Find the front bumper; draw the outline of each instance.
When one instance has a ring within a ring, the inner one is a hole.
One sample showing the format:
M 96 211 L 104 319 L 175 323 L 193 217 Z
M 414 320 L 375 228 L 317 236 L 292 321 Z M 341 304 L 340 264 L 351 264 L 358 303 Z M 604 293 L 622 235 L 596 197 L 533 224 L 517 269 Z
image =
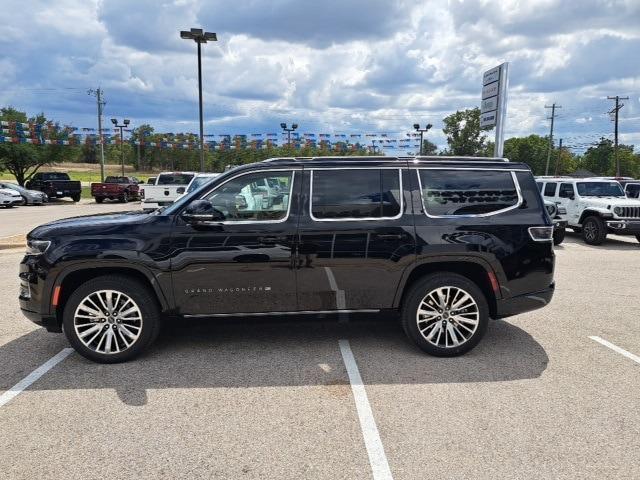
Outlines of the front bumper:
M 541 308 L 549 304 L 553 296 L 555 289 L 555 283 L 552 283 L 548 288 L 543 290 L 513 297 L 505 299 L 500 299 L 496 301 L 496 313 L 495 318 L 503 318 L 523 313 Z
M 606 223 L 608 228 L 614 233 L 620 235 L 636 235 L 640 234 L 640 220 L 607 220 Z
M 38 268 L 37 257 L 33 256 L 25 256 L 20 265 L 19 280 L 20 278 L 19 302 L 20 308 L 24 316 L 36 324 L 43 327 L 52 332 L 61 332 L 61 326 L 56 315 L 55 309 L 47 312 L 49 306 L 51 293 L 50 288 L 42 271 Z

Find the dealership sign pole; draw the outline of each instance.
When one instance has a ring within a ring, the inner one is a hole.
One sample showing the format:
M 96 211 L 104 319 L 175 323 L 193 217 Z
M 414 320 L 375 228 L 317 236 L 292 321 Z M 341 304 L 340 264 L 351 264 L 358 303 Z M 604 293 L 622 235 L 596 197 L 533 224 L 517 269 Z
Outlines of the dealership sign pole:
M 481 104 L 480 127 L 495 127 L 495 134 L 494 157 L 503 157 L 504 131 L 504 123 L 506 115 L 508 80 L 508 62 L 504 63 L 485 72 L 483 76 Z

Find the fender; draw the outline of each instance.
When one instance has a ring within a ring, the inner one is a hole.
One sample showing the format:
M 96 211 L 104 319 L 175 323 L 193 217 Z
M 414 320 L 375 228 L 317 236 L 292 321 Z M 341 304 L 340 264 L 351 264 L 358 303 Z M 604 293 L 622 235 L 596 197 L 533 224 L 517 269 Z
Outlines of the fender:
M 498 280 L 499 285 L 503 285 L 506 281 L 505 275 L 500 268 L 495 269 L 488 260 L 479 255 L 467 254 L 441 254 L 443 255 L 429 256 L 418 259 L 412 264 L 405 269 L 396 290 L 393 302 L 393 307 L 397 308 L 400 304 L 404 289 L 408 279 L 413 271 L 420 266 L 428 264 L 447 263 L 473 263 L 482 267 L 488 274 L 493 273 Z M 502 298 L 502 290 L 496 293 L 496 298 Z
M 116 260 L 110 259 L 99 260 L 94 259 L 71 262 L 62 267 L 51 284 L 46 290 L 47 294 L 43 296 L 42 312 L 54 313 L 50 301 L 52 293 L 56 287 L 61 286 L 68 275 L 72 273 L 84 270 L 94 270 L 98 269 L 113 270 L 134 270 L 142 274 L 149 282 L 153 289 L 160 304 L 162 311 L 167 311 L 173 308 L 168 299 L 173 295 L 166 295 L 156 276 L 149 268 L 139 263 L 133 262 L 129 259 Z
M 603 218 L 613 218 L 613 213 L 605 208 L 589 207 L 582 211 L 580 218 L 578 222 L 581 225 L 586 217 L 594 214 Z

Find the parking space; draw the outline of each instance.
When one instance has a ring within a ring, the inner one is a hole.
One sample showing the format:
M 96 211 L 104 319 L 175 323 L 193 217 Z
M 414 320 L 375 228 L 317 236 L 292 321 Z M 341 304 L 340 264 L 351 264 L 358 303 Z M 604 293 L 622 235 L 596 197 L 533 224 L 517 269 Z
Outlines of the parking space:
M 381 458 L 394 479 L 443 478 L 637 478 L 640 429 L 637 394 L 640 387 L 640 364 L 588 337 L 600 337 L 636 355 L 640 355 L 640 330 L 636 272 L 640 270 L 640 244 L 633 238 L 615 237 L 600 247 L 590 247 L 570 233 L 557 250 L 557 292 L 550 307 L 491 324 L 485 339 L 475 350 L 460 358 L 442 359 L 423 355 L 406 340 L 395 316 L 350 316 L 348 323 L 331 317 L 196 320 L 168 323 L 155 347 L 136 361 L 118 365 L 96 365 L 73 353 L 0 409 L 0 478 L 83 478 L 87 477 L 184 478 L 372 478 L 374 471 L 383 479 L 384 468 L 371 467 L 370 431 L 364 428 L 339 341 L 348 339 L 383 450 Z M 20 314 L 15 297 L 18 287 L 17 273 L 22 251 L 0 250 L 0 287 L 6 296 L 0 307 L 0 395 L 69 345 L 63 336 L 35 328 Z M 119 205 L 90 205 L 96 213 Z

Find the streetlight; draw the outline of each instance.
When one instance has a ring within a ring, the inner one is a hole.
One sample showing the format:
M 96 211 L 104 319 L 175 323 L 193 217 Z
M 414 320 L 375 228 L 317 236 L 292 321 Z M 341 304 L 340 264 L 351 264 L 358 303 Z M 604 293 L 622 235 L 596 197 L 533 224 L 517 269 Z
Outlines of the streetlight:
M 123 129 L 130 124 L 130 119 L 124 119 L 122 125 L 119 125 L 117 119 L 111 117 L 111 121 L 114 126 L 120 130 L 120 135 L 121 145 L 120 143 L 121 151 L 122 176 L 124 177 L 125 175 L 124 152 L 123 143 Z
M 193 40 L 197 43 L 198 65 L 198 77 L 199 99 L 200 148 L 200 169 L 203 173 L 205 169 L 204 164 L 203 121 L 203 107 L 202 84 L 201 53 L 201 44 L 210 41 L 217 41 L 217 37 L 216 33 L 210 32 L 205 32 L 201 29 L 195 28 L 191 28 L 190 31 L 181 31 L 180 36 L 182 39 Z
M 428 131 L 432 128 L 432 124 L 426 124 L 424 129 L 421 129 L 419 124 L 414 124 L 413 126 L 416 131 L 420 132 L 420 144 L 419 155 L 422 156 L 423 152 L 423 134 Z
M 291 132 L 297 129 L 299 125 L 295 124 L 295 123 L 291 125 L 291 128 L 287 128 L 287 124 L 285 123 L 281 123 L 280 126 L 282 129 L 288 133 L 288 145 L 291 146 Z

